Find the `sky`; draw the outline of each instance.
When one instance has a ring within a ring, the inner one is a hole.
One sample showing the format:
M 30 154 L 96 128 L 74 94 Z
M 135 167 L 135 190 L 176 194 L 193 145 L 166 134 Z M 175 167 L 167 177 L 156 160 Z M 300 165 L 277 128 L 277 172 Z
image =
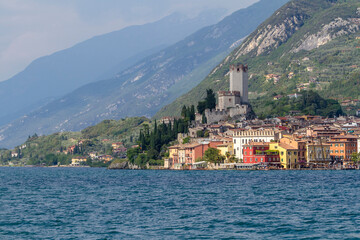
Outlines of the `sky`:
M 219 8 L 228 9 L 228 14 L 257 2 L 258 0 L 147 0 L 0 0 L 0 81 L 4 81 L 21 71 L 35 59 L 72 46 L 91 37 L 121 29 L 127 26 L 152 22 L 160 19 L 174 12 L 180 12 L 191 16 L 195 16 L 205 10 Z

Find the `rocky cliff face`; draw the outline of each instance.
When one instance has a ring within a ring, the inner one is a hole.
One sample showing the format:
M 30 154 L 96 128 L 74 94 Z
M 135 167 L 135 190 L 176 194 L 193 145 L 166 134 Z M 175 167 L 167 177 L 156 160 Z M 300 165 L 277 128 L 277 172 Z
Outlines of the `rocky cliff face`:
M 308 35 L 301 41 L 299 46 L 291 50 L 294 54 L 302 50 L 310 51 L 321 46 L 326 44 L 332 40 L 336 38 L 341 36 L 350 34 L 359 31 L 360 25 L 360 18 L 353 18 L 345 19 L 338 17 L 329 23 L 323 26 L 320 31 L 314 34 Z
M 236 59 L 244 55 L 249 54 L 253 56 L 258 56 L 264 53 L 267 53 L 274 49 L 275 49 L 285 42 L 303 25 L 306 15 L 302 14 L 298 14 L 285 19 L 283 22 L 273 25 L 270 24 L 263 28 L 258 30 L 257 34 L 253 37 L 248 39 L 238 50 L 235 54 Z

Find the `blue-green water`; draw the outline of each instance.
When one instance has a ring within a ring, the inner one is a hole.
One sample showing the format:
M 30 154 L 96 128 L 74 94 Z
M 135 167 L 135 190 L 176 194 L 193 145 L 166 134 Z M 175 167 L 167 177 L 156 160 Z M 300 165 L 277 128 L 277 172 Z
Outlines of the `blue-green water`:
M 0 239 L 225 239 L 360 239 L 360 171 L 177 171 L 113 171 L 102 169 L 76 168 L 0 168 Z

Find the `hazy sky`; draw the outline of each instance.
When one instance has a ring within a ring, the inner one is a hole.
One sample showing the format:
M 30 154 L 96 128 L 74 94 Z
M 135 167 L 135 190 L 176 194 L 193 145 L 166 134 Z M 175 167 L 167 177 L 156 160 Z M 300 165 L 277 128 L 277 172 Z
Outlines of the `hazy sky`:
M 0 0 L 0 81 L 5 80 L 22 70 L 33 60 L 37 58 L 72 46 L 77 43 L 97 35 L 117 30 L 130 25 L 151 22 L 159 19 L 174 12 L 180 12 L 191 15 L 195 15 L 204 10 L 216 8 L 223 8 L 228 9 L 229 13 L 248 6 L 259 0 Z

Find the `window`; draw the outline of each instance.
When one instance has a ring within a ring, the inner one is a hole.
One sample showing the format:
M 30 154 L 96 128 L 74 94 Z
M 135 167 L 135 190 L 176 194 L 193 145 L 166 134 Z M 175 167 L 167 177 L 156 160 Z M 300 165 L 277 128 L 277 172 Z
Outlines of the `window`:
M 236 139 L 234 139 L 234 143 L 236 144 Z
M 338 147 L 338 144 L 335 144 L 335 147 Z
M 345 144 L 340 144 L 341 147 L 345 146 L 343 145 Z
M 340 153 L 344 153 L 344 150 L 340 150 Z
M 261 158 L 261 162 L 263 162 L 263 158 Z
M 234 149 L 234 155 L 236 155 L 236 149 Z
M 335 150 L 335 153 L 338 153 L 338 150 Z

